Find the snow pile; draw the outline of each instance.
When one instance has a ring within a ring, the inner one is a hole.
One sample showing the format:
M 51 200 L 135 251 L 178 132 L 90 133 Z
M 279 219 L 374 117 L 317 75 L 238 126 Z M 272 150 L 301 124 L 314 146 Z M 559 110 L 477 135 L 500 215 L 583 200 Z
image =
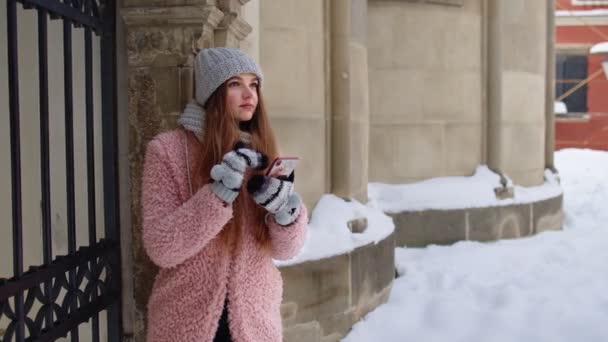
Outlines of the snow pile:
M 529 238 L 499 241 L 492 243 L 460 242 L 450 246 L 431 246 L 424 248 L 397 248 L 396 253 L 396 267 L 400 276 L 395 280 L 388 303 L 377 308 L 354 327 L 344 342 L 375 341 L 444 341 L 535 342 L 539 341 L 562 342 L 578 341 L 593 342 L 608 341 L 608 243 L 608 152 L 584 150 L 564 150 L 556 153 L 556 165 L 560 173 L 564 192 L 565 230 L 546 232 Z
M 425 249 L 396 249 L 397 271 L 403 276 L 395 281 L 388 303 L 378 308 L 363 321 L 355 326 L 345 341 L 473 341 L 506 342 L 569 341 L 605 342 L 608 335 L 608 295 L 605 290 L 608 286 L 608 278 L 606 269 L 608 234 L 596 232 L 587 236 L 552 232 L 532 239 L 502 241 L 492 244 L 463 242 L 447 247 L 432 246 Z
M 393 220 L 383 213 L 432 209 L 452 209 L 497 206 L 528 203 L 558 196 L 562 191 L 558 181 L 553 173 L 545 171 L 546 182 L 540 186 L 530 187 L 514 186 L 514 199 L 497 200 L 493 189 L 501 186 L 500 177 L 485 166 L 479 166 L 472 177 L 442 177 L 411 184 L 395 185 L 370 183 L 368 187 L 369 202 L 365 205 L 355 201 L 347 202 L 336 196 L 329 194 L 322 196 L 313 211 L 305 243 L 298 256 L 288 261 L 274 261 L 279 266 L 290 265 L 346 253 L 366 244 L 380 241 L 394 230 Z M 368 218 L 368 228 L 363 234 L 351 233 L 346 222 L 358 218 Z M 507 178 L 507 186 L 513 186 L 513 182 Z
M 564 208 L 565 216 L 564 223 L 565 229 L 586 229 L 597 228 L 608 229 L 608 152 L 585 149 L 564 149 L 555 154 L 556 166 L 560 172 L 562 185 L 565 190 L 564 201 Z M 605 266 L 608 273 L 608 258 Z
M 307 261 L 320 259 L 349 252 L 360 246 L 373 242 L 377 243 L 392 233 L 395 227 L 392 219 L 379 210 L 370 206 L 366 206 L 355 200 L 348 202 L 334 195 L 326 194 L 321 197 L 312 214 L 305 243 L 298 256 L 287 261 L 274 261 L 279 266 L 291 265 Z M 359 218 L 367 218 L 368 228 L 362 233 L 351 233 L 346 222 Z
M 591 10 L 561 10 L 555 11 L 555 16 L 558 17 L 585 17 L 604 16 L 608 15 L 608 9 L 593 9 Z
M 568 113 L 567 107 L 565 103 L 561 101 L 554 101 L 554 113 L 561 114 L 563 114 Z
M 417 211 L 431 209 L 454 209 L 499 206 L 529 203 L 555 197 L 562 193 L 561 187 L 553 174 L 549 171 L 545 171 L 546 182 L 540 186 L 530 187 L 514 186 L 514 198 L 501 200 L 497 199 L 493 189 L 501 186 L 499 175 L 493 172 L 486 166 L 478 166 L 473 176 L 467 177 L 441 177 L 410 184 L 393 185 L 377 183 L 370 183 L 368 187 L 368 193 L 370 200 L 370 204 L 385 212 L 392 213 L 404 211 Z M 513 182 L 508 178 L 507 186 L 513 186 Z
M 592 54 L 601 54 L 605 53 L 608 54 L 608 42 L 603 42 L 595 44 L 591 47 L 589 53 Z

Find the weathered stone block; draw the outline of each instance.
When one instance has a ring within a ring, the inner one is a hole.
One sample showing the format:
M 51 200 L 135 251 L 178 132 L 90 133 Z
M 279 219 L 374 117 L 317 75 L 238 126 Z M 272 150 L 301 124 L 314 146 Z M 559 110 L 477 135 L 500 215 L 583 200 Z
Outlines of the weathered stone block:
M 358 306 L 367 302 L 375 295 L 391 284 L 394 278 L 394 256 L 395 242 L 394 235 L 390 236 L 377 244 L 372 243 L 355 249 L 351 254 L 351 306 Z
M 560 230 L 563 225 L 563 213 L 562 208 L 563 197 L 561 194 L 560 196 L 535 203 L 532 205 L 533 219 L 533 225 L 534 233 L 538 233 L 549 230 Z
M 329 317 L 326 317 L 320 320 L 319 322 L 322 329 L 322 333 L 323 338 L 337 334 L 343 336 L 347 333 L 356 322 L 354 310 L 350 309 L 343 312 L 339 312 Z
M 438 244 L 442 245 L 449 244 L 465 239 L 466 228 L 464 210 L 426 210 L 428 211 L 404 212 L 396 214 L 391 214 L 395 223 L 396 229 L 395 236 L 396 234 L 395 242 L 396 246 L 405 246 L 416 247 L 425 246 L 429 244 Z
M 497 239 L 499 237 L 497 224 L 499 215 L 498 208 L 494 207 L 488 208 L 473 208 L 467 210 L 468 220 L 468 231 L 467 238 L 468 240 L 483 241 L 492 241 Z
M 366 315 L 375 309 L 382 304 L 387 302 L 392 288 L 392 282 L 388 286 L 372 296 L 368 301 L 357 307 L 353 310 L 352 325 L 359 321 Z
M 317 339 L 314 330 L 318 326 L 321 342 L 337 341 L 346 334 L 360 318 L 387 300 L 394 277 L 394 253 L 395 239 L 393 233 L 382 241 L 376 244 L 372 243 L 358 248 L 347 254 L 280 268 L 284 281 L 284 292 L 281 312 L 285 333 L 285 341 L 296 339 L 302 341 L 307 338 Z
M 300 324 L 295 325 L 288 328 L 284 329 L 283 336 L 283 341 L 288 342 L 321 342 L 321 327 L 317 321 L 311 321 L 311 322 Z
M 298 306 L 295 323 L 307 322 L 315 320 L 321 320 L 334 314 L 348 309 L 350 300 L 350 256 L 346 254 L 315 261 L 311 261 L 295 265 L 280 268 L 284 283 L 284 289 L 283 298 L 284 302 L 295 302 Z
M 531 209 L 530 204 L 496 207 L 468 209 L 469 219 L 468 239 L 479 241 L 491 241 L 499 239 L 514 238 L 532 235 L 531 218 Z
M 506 206 L 498 207 L 499 217 L 499 221 L 495 223 L 498 227 L 499 239 L 517 238 L 532 235 L 531 216 L 531 205 L 529 204 Z
M 335 333 L 323 337 L 321 340 L 321 342 L 340 342 L 341 340 L 342 335 L 337 333 Z
M 283 302 L 281 305 L 280 309 L 282 322 L 283 322 L 283 326 L 287 326 L 291 325 L 296 318 L 298 305 L 294 302 Z

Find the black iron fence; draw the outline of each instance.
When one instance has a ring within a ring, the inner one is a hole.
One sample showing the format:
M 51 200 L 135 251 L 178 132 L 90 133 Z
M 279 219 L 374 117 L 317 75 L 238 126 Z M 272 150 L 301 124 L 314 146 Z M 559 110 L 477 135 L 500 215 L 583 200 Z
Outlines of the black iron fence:
M 115 0 L 3 0 L 7 18 L 0 18 L 0 22 L 7 27 L 8 81 L 8 96 L 9 103 L 12 221 L 12 236 L 1 236 L 12 240 L 13 278 L 0 280 L 0 319 L 9 322 L 0 332 L 0 341 L 53 341 L 69 334 L 71 341 L 79 341 L 79 324 L 90 321 L 92 341 L 100 341 L 100 336 L 107 335 L 109 341 L 119 341 L 121 332 L 120 291 L 120 267 L 116 115 L 115 9 Z M 37 11 L 38 91 L 40 127 L 40 174 L 43 264 L 24 270 L 23 214 L 22 197 L 21 162 L 23 157 L 32 158 L 21 154 L 20 99 L 18 15 L 19 5 L 25 10 Z M 68 254 L 52 258 L 51 192 L 49 158 L 49 96 L 48 35 L 47 28 L 49 20 L 61 20 L 63 27 L 63 80 L 65 131 L 65 197 L 67 201 L 67 238 Z M 77 30 L 84 30 L 84 51 L 86 146 L 86 182 L 88 213 L 88 245 L 78 246 L 75 207 L 74 146 L 74 107 L 72 33 Z M 97 110 L 101 113 L 102 156 L 103 166 L 95 165 L 94 114 Z M 103 167 L 103 213 L 96 213 L 95 167 Z M 101 77 L 101 108 L 94 108 L 94 77 Z M 100 334 L 99 314 L 107 310 L 107 333 Z M 93 56 L 92 40 L 94 35 L 100 37 L 100 55 Z M 102 70 L 94 70 L 93 58 L 99 58 Z M 97 227 L 97 214 L 104 216 L 104 227 Z M 105 239 L 96 239 L 98 228 L 103 230 Z

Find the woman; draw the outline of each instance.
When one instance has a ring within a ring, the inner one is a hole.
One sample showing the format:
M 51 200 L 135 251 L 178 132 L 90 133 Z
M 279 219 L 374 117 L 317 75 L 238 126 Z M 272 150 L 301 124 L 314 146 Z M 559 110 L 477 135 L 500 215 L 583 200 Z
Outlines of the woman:
M 147 146 L 142 186 L 143 240 L 145 249 L 152 261 L 160 267 L 148 304 L 147 341 L 201 342 L 222 341 L 247 342 L 251 341 L 282 342 L 280 307 L 282 296 L 282 279 L 272 259 L 288 259 L 295 256 L 303 244 L 307 221 L 307 212 L 293 186 L 293 177 L 289 180 L 262 176 L 268 160 L 277 156 L 277 146 L 265 111 L 260 89 L 264 77 L 258 65 L 238 49 L 226 48 L 203 49 L 195 58 L 196 97 L 186 108 L 178 121 L 182 127 L 155 137 Z

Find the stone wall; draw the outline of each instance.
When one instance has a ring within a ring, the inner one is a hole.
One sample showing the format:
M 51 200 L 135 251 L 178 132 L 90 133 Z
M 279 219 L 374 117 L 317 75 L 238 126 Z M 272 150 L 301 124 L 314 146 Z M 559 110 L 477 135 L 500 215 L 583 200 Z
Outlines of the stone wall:
M 421 247 L 431 244 L 445 245 L 464 240 L 485 241 L 525 237 L 549 230 L 558 230 L 562 228 L 563 221 L 562 202 L 564 196 L 560 196 L 532 203 L 481 208 L 471 208 L 448 210 L 433 210 L 406 212 L 390 214 L 393 218 L 396 228 L 395 234 L 396 246 Z
M 478 164 L 486 164 L 495 171 L 509 176 L 517 184 L 528 186 L 542 184 L 545 165 L 545 133 L 549 129 L 545 124 L 547 33 L 547 1 L 465 0 L 441 4 L 435 1 L 377 1 L 369 1 L 369 58 L 371 126 L 370 135 L 370 181 L 390 183 L 406 183 L 438 176 L 471 175 Z
M 326 69 L 325 2 L 321 0 L 282 0 L 278 1 L 264 0 L 260 2 L 259 50 L 261 66 L 265 74 L 263 89 L 268 111 L 274 131 L 278 139 L 282 154 L 299 156 L 302 161 L 298 166 L 298 189 L 309 208 L 313 207 L 320 195 L 329 191 L 329 171 L 328 152 L 330 145 L 327 135 L 327 102 Z
M 284 283 L 283 303 L 281 307 L 284 329 L 284 341 L 289 342 L 336 342 L 348 332 L 353 325 L 369 312 L 387 300 L 395 274 L 394 267 L 394 256 L 395 240 L 393 234 L 376 244 L 372 243 L 358 248 L 349 253 L 280 268 Z
M 482 25 L 483 13 L 481 0 L 463 0 L 461 6 L 449 6 L 426 2 L 390 1 L 370 1 L 368 23 L 369 35 L 368 44 L 369 52 L 370 106 L 371 117 L 369 177 L 371 182 L 398 183 L 407 183 L 433 177 L 452 175 L 470 175 L 482 161 L 483 129 L 483 90 Z

